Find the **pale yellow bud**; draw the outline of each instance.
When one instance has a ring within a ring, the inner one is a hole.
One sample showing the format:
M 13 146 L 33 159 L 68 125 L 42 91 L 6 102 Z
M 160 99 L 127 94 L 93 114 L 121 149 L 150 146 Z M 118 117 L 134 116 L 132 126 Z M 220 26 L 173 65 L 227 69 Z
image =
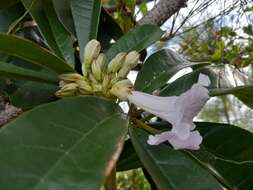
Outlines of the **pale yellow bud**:
M 111 76 L 107 74 L 108 75 L 105 75 L 103 79 L 102 86 L 103 91 L 107 91 L 111 80 Z
M 120 70 L 117 75 L 117 78 L 126 78 L 131 69 L 131 68 L 126 65 L 124 65 Z
M 124 62 L 125 58 L 127 54 L 128 53 L 122 52 L 118 54 L 117 53 L 116 57 L 111 60 L 108 66 L 108 73 L 116 73 L 122 66 Z
M 61 89 L 56 92 L 56 96 L 61 97 L 67 96 L 71 96 L 75 95 L 78 85 L 75 83 L 70 83 L 65 85 L 61 88 Z
M 98 84 L 98 81 L 97 81 L 92 73 L 91 72 L 88 76 L 88 77 L 92 84 Z
M 93 84 L 93 91 L 96 92 L 102 92 L 102 85 L 100 84 Z
M 137 66 L 140 55 L 139 53 L 135 51 L 133 51 L 129 52 L 126 56 L 124 65 L 128 66 L 129 67 L 131 68 L 129 69 L 135 68 L 133 67 Z
M 100 52 L 101 48 L 100 42 L 96 41 L 98 40 L 92 39 L 94 40 L 89 41 L 85 47 L 84 54 L 84 63 L 82 63 L 82 72 L 84 76 L 87 76 L 88 72 L 89 74 L 90 68 L 90 64 L 91 64 L 93 60 L 97 58 Z
M 85 47 L 84 54 L 84 58 L 85 64 L 91 64 L 93 60 L 93 59 L 97 58 L 98 54 L 99 55 L 101 48 L 100 42 L 94 39 L 90 41 L 89 41 Z
M 133 89 L 133 85 L 130 80 L 126 79 L 124 80 L 118 81 L 118 82 L 114 84 L 110 91 L 111 94 L 117 97 L 121 100 L 127 100 L 128 95 L 130 95 Z
M 140 56 L 138 52 L 134 51 L 132 51 L 126 55 L 125 61 L 123 65 L 119 71 L 117 77 L 118 78 L 126 78 L 131 69 L 135 67 L 138 63 L 139 57 Z
M 106 58 L 105 54 L 101 53 L 96 60 L 93 61 L 91 66 L 92 72 L 96 80 L 100 81 L 102 77 L 102 73 L 104 66 L 106 62 Z
M 81 93 L 88 94 L 91 92 L 92 92 L 92 88 L 88 82 L 84 80 L 80 80 L 76 82 L 78 84 L 78 88 Z
M 61 88 L 67 84 L 68 84 L 68 82 L 61 80 L 59 83 L 59 87 Z
M 65 81 L 66 82 L 74 82 L 83 78 L 83 76 L 77 73 L 67 73 L 63 74 L 60 74 L 59 77 L 60 79 Z

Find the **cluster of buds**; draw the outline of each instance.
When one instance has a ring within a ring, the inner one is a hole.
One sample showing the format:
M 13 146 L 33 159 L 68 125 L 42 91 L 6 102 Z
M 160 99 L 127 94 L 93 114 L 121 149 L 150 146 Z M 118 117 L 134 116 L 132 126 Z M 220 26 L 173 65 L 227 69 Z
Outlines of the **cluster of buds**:
M 71 96 L 86 95 L 92 95 L 103 96 L 112 99 L 118 98 L 122 100 L 126 99 L 127 94 L 132 93 L 133 85 L 127 78 L 128 73 L 138 64 L 139 57 L 139 53 L 135 51 L 132 51 L 128 53 L 122 52 L 118 54 L 108 63 L 105 54 L 101 53 L 101 47 L 100 43 L 96 40 L 91 40 L 86 46 L 84 52 L 84 62 L 82 65 L 82 71 L 83 75 L 76 73 L 66 73 L 59 75 L 60 80 L 59 89 L 55 94 L 59 97 Z

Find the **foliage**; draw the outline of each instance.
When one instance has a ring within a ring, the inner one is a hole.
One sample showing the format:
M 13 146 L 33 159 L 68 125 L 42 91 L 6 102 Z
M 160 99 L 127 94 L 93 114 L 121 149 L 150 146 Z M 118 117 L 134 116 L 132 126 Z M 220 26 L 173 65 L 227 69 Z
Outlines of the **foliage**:
M 105 184 L 105 189 L 114 189 L 113 181 L 116 171 L 123 171 L 140 168 L 144 170 L 144 176 L 134 170 L 132 180 L 142 189 L 148 188 L 147 184 L 135 180 L 145 178 L 153 189 L 170 190 L 184 190 L 191 187 L 195 190 L 220 190 L 224 187 L 229 190 L 248 190 L 253 186 L 252 177 L 252 134 L 238 127 L 225 124 L 200 122 L 195 124 L 203 137 L 203 143 L 199 151 L 175 150 L 167 142 L 157 146 L 151 146 L 146 143 L 151 131 L 162 131 L 171 125 L 131 105 L 128 113 L 119 106 L 119 99 L 103 97 L 98 97 L 94 90 L 89 94 L 58 99 L 55 94 L 59 89 L 58 83 L 64 74 L 74 73 L 82 77 L 87 74 L 82 68 L 87 62 L 84 52 L 87 41 L 98 38 L 101 42 L 101 50 L 107 57 L 107 70 L 99 71 L 105 78 L 111 61 L 118 53 L 136 51 L 141 54 L 140 62 L 141 68 L 135 84 L 135 89 L 151 94 L 155 92 L 162 96 L 177 96 L 188 90 L 198 79 L 200 73 L 208 75 L 211 80 L 209 96 L 217 96 L 231 94 L 239 98 L 252 109 L 252 81 L 238 71 L 235 75 L 242 81 L 238 84 L 231 83 L 227 76 L 233 65 L 243 67 L 252 62 L 252 39 L 244 46 L 236 40 L 237 33 L 227 26 L 217 30 L 214 23 L 208 23 L 204 38 L 199 38 L 200 31 L 196 30 L 186 37 L 181 45 L 185 55 L 196 62 L 189 61 L 170 49 L 157 50 L 146 59 L 146 50 L 153 44 L 160 40 L 163 32 L 159 27 L 151 25 L 136 26 L 134 10 L 137 5 L 145 15 L 147 5 L 136 1 L 94 1 L 66 0 L 62 1 L 52 0 L 15 0 L 0 4 L 0 19 L 6 21 L 0 26 L 1 32 L 0 37 L 1 91 L 11 103 L 26 110 L 19 117 L 3 126 L 0 131 L 0 186 L 4 189 L 48 190 L 99 189 Z M 192 68 L 194 71 L 168 84 L 172 76 L 184 68 Z M 252 26 L 247 26 L 243 30 L 247 37 L 252 38 Z M 116 5 L 116 12 L 110 13 L 111 5 Z M 69 83 L 69 78 L 62 82 Z M 118 179 L 123 178 L 118 174 Z M 214 63 L 202 63 L 206 61 Z M 91 70 L 98 68 L 87 68 Z M 125 66 L 125 61 L 121 67 Z

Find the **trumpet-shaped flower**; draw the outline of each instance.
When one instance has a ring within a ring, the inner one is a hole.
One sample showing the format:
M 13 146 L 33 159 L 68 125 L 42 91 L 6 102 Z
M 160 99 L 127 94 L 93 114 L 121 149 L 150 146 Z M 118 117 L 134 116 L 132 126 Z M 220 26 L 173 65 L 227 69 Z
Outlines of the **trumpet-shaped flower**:
M 152 145 L 156 145 L 161 143 L 167 141 L 176 149 L 192 149 L 194 150 L 199 149 L 199 146 L 202 141 L 202 137 L 200 135 L 198 131 L 191 131 L 195 129 L 195 126 L 193 122 L 193 118 L 198 114 L 209 98 L 208 91 L 205 87 L 210 84 L 209 78 L 205 75 L 200 74 L 198 82 L 193 85 L 189 90 L 179 96 L 163 97 L 156 96 L 150 95 L 140 92 L 134 91 L 128 95 L 127 99 L 134 104 L 139 107 L 171 123 L 172 125 L 172 131 L 164 132 L 160 134 L 149 137 L 148 143 Z
M 198 149 L 202 139 L 198 131 L 191 131 L 195 129 L 193 119 L 200 111 L 209 98 L 208 91 L 205 86 L 207 86 L 211 83 L 207 76 L 200 74 L 198 82 L 194 84 L 191 88 L 184 93 L 179 96 L 163 97 L 155 96 L 151 95 L 141 92 L 128 90 L 124 90 L 125 93 L 120 93 L 120 97 L 122 100 L 127 99 L 132 103 L 148 112 L 153 114 L 171 123 L 172 125 L 172 130 L 168 132 L 164 132 L 160 134 L 154 136 L 150 136 L 148 143 L 152 145 L 160 144 L 162 142 L 166 141 L 170 142 L 175 149 Z M 120 91 L 119 88 L 115 91 Z M 121 85 L 120 88 L 124 88 Z M 115 95 L 119 97 L 116 93 Z

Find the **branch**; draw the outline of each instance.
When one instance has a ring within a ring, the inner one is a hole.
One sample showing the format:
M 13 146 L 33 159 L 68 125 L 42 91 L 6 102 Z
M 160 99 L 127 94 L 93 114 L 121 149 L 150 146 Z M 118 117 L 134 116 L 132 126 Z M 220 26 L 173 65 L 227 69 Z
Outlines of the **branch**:
M 154 24 L 160 26 L 174 14 L 180 10 L 181 8 L 186 7 L 186 2 L 189 0 L 160 0 L 148 14 L 141 19 L 138 23 L 138 25 L 149 24 Z

